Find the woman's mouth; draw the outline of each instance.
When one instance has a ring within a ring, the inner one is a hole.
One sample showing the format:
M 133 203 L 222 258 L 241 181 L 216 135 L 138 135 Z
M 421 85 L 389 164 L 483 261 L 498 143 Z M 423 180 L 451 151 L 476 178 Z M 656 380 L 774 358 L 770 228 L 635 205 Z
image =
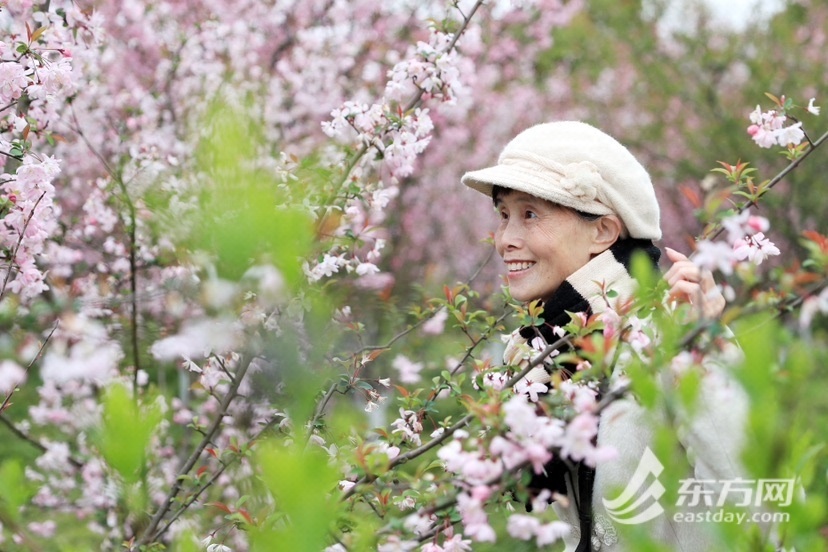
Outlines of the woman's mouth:
M 535 263 L 530 261 L 510 261 L 506 263 L 508 271 L 510 275 L 515 275 L 528 269 L 532 267 Z

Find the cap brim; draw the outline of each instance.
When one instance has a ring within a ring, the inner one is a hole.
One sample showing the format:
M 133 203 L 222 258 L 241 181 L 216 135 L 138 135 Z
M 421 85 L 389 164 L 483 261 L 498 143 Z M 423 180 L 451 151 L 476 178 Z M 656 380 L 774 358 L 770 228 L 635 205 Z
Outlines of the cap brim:
M 574 197 L 563 188 L 559 181 L 547 174 L 541 175 L 533 171 L 523 169 L 519 166 L 502 164 L 467 173 L 460 179 L 463 184 L 491 198 L 494 186 L 520 191 L 583 212 L 599 215 L 607 215 L 613 212 L 609 207 L 595 200 L 589 201 Z

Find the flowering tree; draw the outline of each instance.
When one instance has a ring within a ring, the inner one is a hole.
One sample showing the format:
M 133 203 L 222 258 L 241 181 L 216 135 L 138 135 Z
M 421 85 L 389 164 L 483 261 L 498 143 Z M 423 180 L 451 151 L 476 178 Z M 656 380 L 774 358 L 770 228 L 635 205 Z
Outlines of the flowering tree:
M 539 305 L 515 305 L 506 291 L 492 292 L 486 256 L 444 244 L 449 222 L 483 236 L 460 193 L 450 192 L 463 168 L 486 165 L 514 132 L 539 118 L 528 110 L 515 114 L 513 105 L 529 105 L 558 118 L 588 115 L 589 104 L 569 95 L 583 85 L 558 57 L 566 49 L 555 43 L 596 23 L 582 3 L 547 0 L 512 4 L 333 2 L 274 3 L 238 0 L 232 3 L 141 2 L 84 6 L 69 2 L 7 2 L 0 50 L 3 282 L 0 292 L 4 329 L 0 419 L 15 443 L 0 465 L 4 494 L 0 508 L 4 545 L 21 549 L 199 549 L 464 550 L 507 539 L 551 546 L 567 530 L 538 499 L 532 514 L 514 512 L 527 503 L 526 476 L 554 457 L 591 464 L 611 460 L 612 452 L 592 446 L 598 415 L 615 398 L 633 392 L 647 406 L 693 405 L 705 355 L 720 352 L 724 325 L 694 320 L 687 309 L 665 310 L 658 277 L 640 270 L 648 295 L 602 319 L 572 319 L 557 344 L 528 344 L 509 351 L 506 367 L 496 357 L 497 335 L 513 325 L 538 324 Z M 773 96 L 771 106 L 740 117 L 740 150 L 751 156 L 750 141 L 784 151 L 791 164 L 778 177 L 763 181 L 746 162 L 723 162 L 717 170 L 728 183 L 692 198 L 708 226 L 697 245 L 696 261 L 719 272 L 733 303 L 722 321 L 733 325 L 746 357 L 735 372 L 756 405 L 749 428 L 748 466 L 755 477 L 797 477 L 807 493 L 789 506 L 791 521 L 780 531 L 786 542 L 806 551 L 814 531 L 825 526 L 824 480 L 817 478 L 822 434 L 801 413 L 818 404 L 819 360 L 824 358 L 826 237 L 814 229 L 802 236 L 802 261 L 764 272 L 763 260 L 778 253 L 768 219 L 750 212 L 792 169 L 805 170 L 826 138 L 810 136 L 815 104 Z M 447 283 L 436 298 L 404 284 L 439 256 L 452 258 L 442 274 L 466 272 L 461 283 Z M 612 353 L 625 341 L 641 358 L 629 369 L 631 381 L 599 399 L 594 388 L 607 377 Z M 535 365 L 567 361 L 581 368 L 573 380 L 539 384 L 522 379 Z M 731 548 L 757 549 L 758 530 L 722 535 Z M 576 340 L 590 345 L 579 358 L 552 358 L 556 346 Z M 657 375 L 667 368 L 677 377 L 673 392 L 655 394 Z M 630 88 L 614 95 L 618 114 L 637 107 Z M 659 457 L 676 455 L 668 423 Z M 633 128 L 619 117 L 607 120 L 609 129 Z

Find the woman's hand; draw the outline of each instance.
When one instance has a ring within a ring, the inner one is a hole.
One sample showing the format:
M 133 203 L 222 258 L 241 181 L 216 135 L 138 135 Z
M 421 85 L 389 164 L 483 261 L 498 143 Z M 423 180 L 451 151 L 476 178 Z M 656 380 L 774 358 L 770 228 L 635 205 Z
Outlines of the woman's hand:
M 670 286 L 670 296 L 678 300 L 687 302 L 694 306 L 696 311 L 706 318 L 715 318 L 720 316 L 724 310 L 726 301 L 709 270 L 703 270 L 693 263 L 688 257 L 670 248 L 665 247 L 666 256 L 674 263 L 664 276 Z

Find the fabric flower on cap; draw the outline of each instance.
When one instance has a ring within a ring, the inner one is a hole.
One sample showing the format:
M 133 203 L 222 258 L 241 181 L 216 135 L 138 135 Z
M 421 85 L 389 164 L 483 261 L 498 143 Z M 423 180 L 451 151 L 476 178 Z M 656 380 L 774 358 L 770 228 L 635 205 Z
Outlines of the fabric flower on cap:
M 587 201 L 595 200 L 598 194 L 598 189 L 602 185 L 603 181 L 597 167 L 591 162 L 586 161 L 563 166 L 564 177 L 561 180 L 561 186 L 574 196 L 582 200 Z

